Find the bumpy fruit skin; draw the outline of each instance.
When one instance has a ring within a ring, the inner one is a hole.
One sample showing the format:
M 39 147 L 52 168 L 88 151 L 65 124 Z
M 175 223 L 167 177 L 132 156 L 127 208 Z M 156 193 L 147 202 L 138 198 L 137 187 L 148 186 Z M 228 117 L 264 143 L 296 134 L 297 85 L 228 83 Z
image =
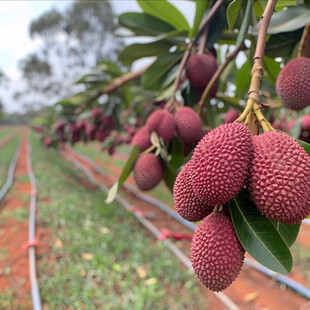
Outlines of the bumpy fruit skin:
M 151 189 L 155 187 L 162 179 L 164 175 L 164 168 L 158 157 L 156 157 L 153 153 L 149 153 L 139 157 L 135 165 L 134 170 L 134 178 L 138 187 L 142 190 L 146 191 Z
M 193 222 L 202 220 L 205 217 L 212 212 L 213 208 L 209 206 L 205 206 L 197 197 L 194 193 L 191 185 L 190 178 L 188 174 L 188 168 L 191 162 L 188 162 L 181 170 L 178 175 L 174 184 L 173 192 L 174 202 L 175 207 L 180 216 L 189 221 Z
M 169 142 L 171 139 L 174 133 L 175 129 L 175 121 L 173 116 L 168 112 L 164 110 L 157 110 L 151 114 L 147 120 L 146 125 L 150 135 L 154 130 L 157 134 L 157 135 L 163 139 L 165 143 Z
M 150 142 L 150 137 L 148 129 L 146 126 L 144 126 L 140 128 L 133 138 L 131 142 L 132 147 L 133 146 L 138 145 L 140 150 L 140 152 L 142 152 L 144 151 L 152 145 L 151 140 Z
M 253 153 L 253 139 L 247 127 L 239 123 L 231 123 L 221 125 L 210 132 L 199 142 L 194 151 L 191 161 L 190 172 L 193 190 L 199 199 L 206 205 L 215 206 L 223 204 L 227 202 L 231 199 L 244 187 Z
M 277 79 L 276 86 L 276 90 L 278 95 L 282 100 L 284 105 L 290 108 L 295 110 L 299 110 L 304 108 L 310 104 L 310 59 L 305 57 L 298 57 L 300 58 L 295 58 L 288 62 L 280 72 Z
M 211 213 L 199 224 L 193 237 L 191 251 L 191 259 L 193 268 L 199 279 L 210 290 L 219 292 L 225 289 L 236 279 L 240 272 L 243 263 L 245 251 L 239 241 L 234 230 L 231 220 L 223 214 L 215 213 Z
M 183 107 L 176 112 L 175 117 L 176 131 L 181 140 L 185 144 L 193 144 L 193 146 L 197 144 L 199 140 L 203 137 L 204 133 L 202 126 L 202 122 L 200 118 L 196 112 L 192 109 L 188 107 Z
M 207 85 L 218 68 L 216 60 L 214 56 L 206 54 L 197 54 L 190 56 L 186 66 L 186 73 L 191 85 L 197 89 L 200 94 Z M 210 92 L 210 96 L 213 97 L 215 96 L 217 90 L 217 86 L 215 85 Z
M 233 123 L 240 115 L 239 111 L 237 110 L 232 109 L 232 110 L 227 111 L 227 113 L 225 115 L 224 119 L 224 123 Z
M 310 158 L 301 146 L 297 142 L 287 135 L 279 132 L 269 131 L 254 137 L 254 155 L 250 171 L 249 188 L 250 195 L 260 212 L 270 219 L 290 224 L 298 223 L 310 213 Z

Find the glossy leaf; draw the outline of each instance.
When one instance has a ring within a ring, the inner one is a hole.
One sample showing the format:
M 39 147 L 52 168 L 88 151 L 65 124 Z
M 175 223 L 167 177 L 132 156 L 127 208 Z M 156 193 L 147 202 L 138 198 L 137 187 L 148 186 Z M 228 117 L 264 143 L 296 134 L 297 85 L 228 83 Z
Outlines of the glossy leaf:
M 237 72 L 236 77 L 236 94 L 241 95 L 247 92 L 249 88 L 251 79 L 251 65 L 249 60 L 247 60 L 241 67 Z
M 246 191 L 242 191 L 235 197 L 229 203 L 232 219 L 237 235 L 244 249 L 254 258 L 264 266 L 274 271 L 285 274 L 291 271 L 293 262 L 291 253 L 288 247 L 277 230 L 271 222 L 271 221 L 261 214 L 254 205 Z
M 152 90 L 158 90 L 159 87 L 164 78 L 166 73 L 181 59 L 182 55 L 182 53 L 178 52 L 174 53 L 169 53 L 159 56 L 155 62 L 150 66 L 142 76 L 141 81 L 142 85 L 145 89 Z
M 176 178 L 178 173 L 169 165 L 165 167 L 164 178 L 165 183 L 171 192 L 173 192 L 173 188 L 175 181 Z
M 164 21 L 160 19 L 145 13 L 131 12 L 127 12 L 119 16 L 119 24 L 124 27 L 129 29 L 137 35 L 148 36 L 155 36 L 175 30 L 175 28 L 169 24 Z
M 203 17 L 208 5 L 208 1 L 201 1 L 197 0 L 199 1 L 195 1 L 196 8 L 194 21 L 193 26 L 189 33 L 189 38 L 191 38 L 195 36 L 198 30 L 200 24 L 203 18 Z
M 117 182 L 113 184 L 114 185 L 110 188 L 106 202 L 108 204 L 112 202 L 113 202 L 117 194 L 118 189 L 122 186 L 131 172 L 134 166 L 136 161 L 140 155 L 140 151 L 138 145 L 134 146 L 127 161 L 125 166 Z
M 147 43 L 137 43 L 130 45 L 123 49 L 119 55 L 119 59 L 126 65 L 129 65 L 136 60 L 145 57 L 153 56 L 157 56 L 168 52 L 171 47 L 176 44 L 176 39 L 178 36 L 183 37 L 183 42 L 185 41 L 186 33 L 187 32 L 175 30 L 174 31 L 158 36 L 155 41 Z M 169 40 L 169 38 L 173 38 L 175 40 Z
M 137 0 L 138 3 L 144 12 L 148 14 L 158 18 L 164 21 L 179 30 L 189 30 L 190 28 L 186 19 L 176 7 L 175 7 L 170 3 L 164 0 L 158 1 L 153 1 Z
M 300 229 L 301 223 L 295 224 L 287 224 L 278 222 L 271 220 L 271 222 L 277 230 L 288 247 L 291 247 L 295 241 L 298 235 Z
M 308 144 L 308 143 L 298 139 L 295 139 L 301 146 L 310 157 L 310 144 Z
M 184 159 L 183 152 L 183 146 L 181 140 L 176 136 L 174 136 L 171 142 L 172 147 L 171 150 L 170 155 L 171 153 L 171 159 L 170 164 L 174 169 L 178 169 L 183 163 Z
M 282 33 L 276 34 L 271 36 L 267 42 L 265 51 L 265 55 L 272 58 L 279 57 L 291 57 L 291 55 L 296 45 L 299 41 L 302 35 L 302 29 L 300 29 L 292 32 Z
M 227 9 L 227 20 L 230 31 L 231 30 L 235 29 L 234 28 L 235 23 L 239 14 L 240 9 L 242 4 L 242 0 L 233 0 L 229 5 Z
M 248 0 L 247 3 L 245 14 L 245 15 L 242 22 L 235 45 L 238 46 L 239 46 L 244 39 L 245 39 L 250 21 L 251 20 L 253 4 L 253 0 Z
M 268 78 L 271 83 L 275 85 L 277 78 L 278 75 L 281 69 L 280 64 L 281 63 L 277 62 L 273 59 L 266 56 L 263 59 L 263 65 Z
M 285 32 L 290 32 L 304 27 L 307 23 L 309 19 L 310 13 L 310 5 L 299 5 L 297 6 L 293 6 L 289 7 L 285 10 L 276 13 L 272 16 L 268 30 L 268 34 L 275 34 Z

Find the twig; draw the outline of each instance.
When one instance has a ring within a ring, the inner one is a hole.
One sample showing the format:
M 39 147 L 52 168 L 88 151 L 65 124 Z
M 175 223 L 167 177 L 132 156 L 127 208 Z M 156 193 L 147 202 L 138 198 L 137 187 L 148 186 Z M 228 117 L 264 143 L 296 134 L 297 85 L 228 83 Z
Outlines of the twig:
M 118 88 L 129 82 L 137 79 L 148 69 L 150 65 L 148 65 L 134 72 L 130 72 L 118 77 L 111 81 L 111 83 L 106 86 L 102 89 L 85 103 L 78 107 L 74 112 L 75 115 L 79 115 L 81 113 L 94 101 L 104 94 L 107 94 L 112 92 Z
M 248 94 L 249 96 L 247 102 L 246 108 L 240 116 L 235 122 L 242 122 L 246 119 L 247 115 L 253 111 L 260 123 L 264 131 L 272 130 L 270 125 L 263 116 L 257 103 L 259 100 L 259 92 L 263 77 L 263 57 L 266 43 L 266 39 L 267 31 L 277 0 L 269 0 L 267 4 L 266 8 L 260 20 L 258 32 L 258 38 L 255 52 L 254 57 L 254 61 L 251 73 L 252 77 L 250 86 Z
M 302 56 L 306 57 L 310 57 L 310 50 L 309 52 L 310 46 L 310 19 L 304 29 L 302 37 L 300 43 L 298 51 L 298 57 L 302 57 Z
M 174 83 L 172 95 L 170 100 L 167 102 L 166 107 L 167 108 L 173 104 L 174 104 L 175 99 L 175 95 L 180 81 L 182 72 L 185 66 L 190 55 L 192 49 L 196 44 L 198 40 L 205 30 L 209 25 L 211 21 L 224 2 L 226 0 L 217 0 L 217 1 L 206 16 L 202 21 L 200 25 L 197 33 L 193 40 L 188 45 L 185 52 L 184 53 L 179 66 Z
M 220 66 L 212 77 L 205 89 L 200 99 L 197 104 L 198 106 L 198 114 L 201 115 L 204 102 L 208 96 L 214 85 L 220 76 L 221 74 L 227 66 L 235 57 L 239 52 L 246 49 L 247 48 L 244 42 L 244 40 L 234 51 L 228 54 L 227 55 L 225 60 L 223 64 Z
M 198 53 L 199 54 L 203 54 L 207 40 L 209 29 L 209 24 L 205 29 L 205 30 L 202 36 L 201 35 L 201 40 L 199 44 Z

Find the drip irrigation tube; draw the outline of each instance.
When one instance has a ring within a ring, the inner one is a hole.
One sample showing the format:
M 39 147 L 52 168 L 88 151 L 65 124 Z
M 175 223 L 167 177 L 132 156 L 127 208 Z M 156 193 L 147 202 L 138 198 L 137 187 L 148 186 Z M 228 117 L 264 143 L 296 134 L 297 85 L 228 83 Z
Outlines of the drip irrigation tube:
M 3 187 L 1 188 L 0 193 L 0 201 L 3 199 L 6 194 L 13 184 L 14 178 L 15 169 L 17 164 L 17 160 L 20 154 L 22 142 L 22 140 L 21 140 L 18 145 L 15 152 L 10 164 L 8 172 L 7 180 Z
M 276 273 L 272 271 L 251 259 L 245 258 L 244 263 L 249 266 L 281 283 L 285 284 L 286 286 L 295 291 L 309 300 L 310 300 L 310 290 L 304 286 L 286 276 Z M 131 191 L 140 199 L 152 204 L 168 214 L 191 230 L 195 231 L 197 226 L 194 224 L 184 220 L 179 216 L 173 215 L 175 213 L 178 215 L 177 213 L 158 200 L 143 194 L 134 189 L 131 185 L 124 183 L 123 186 Z M 75 154 L 80 157 L 91 165 L 95 170 L 95 171 L 104 176 L 107 174 L 92 160 L 87 156 L 83 154 L 78 151 L 71 148 L 70 150 Z M 306 219 L 302 221 L 303 223 L 310 226 L 310 220 Z M 180 217 L 182 221 L 179 220 Z
M 130 203 L 123 198 L 117 193 L 115 200 L 121 205 L 128 211 L 133 213 L 133 214 L 141 224 L 153 234 L 157 238 L 161 235 L 160 231 L 149 221 L 142 215 L 138 212 L 132 211 Z M 60 154 L 77 168 L 83 171 L 86 176 L 91 183 L 99 188 L 99 189 L 107 194 L 109 190 L 106 186 L 96 181 L 91 172 L 91 171 L 75 159 L 67 155 L 64 151 L 60 150 Z M 162 241 L 169 249 L 185 266 L 190 272 L 193 272 L 192 266 L 190 261 L 184 253 L 169 240 L 166 239 Z M 238 310 L 239 308 L 230 298 L 223 293 L 219 292 L 218 294 L 213 292 L 216 297 L 230 310 Z
M 32 150 L 30 142 L 28 140 L 27 164 L 27 170 L 28 174 L 31 184 L 31 198 L 30 202 L 29 225 L 29 229 L 28 234 L 29 244 L 35 241 L 36 212 L 37 197 L 36 182 L 35 176 L 34 176 L 32 168 L 31 154 Z M 29 265 L 32 299 L 34 310 L 41 310 L 41 301 L 38 283 L 36 267 L 36 249 L 34 245 L 30 245 L 28 248 Z

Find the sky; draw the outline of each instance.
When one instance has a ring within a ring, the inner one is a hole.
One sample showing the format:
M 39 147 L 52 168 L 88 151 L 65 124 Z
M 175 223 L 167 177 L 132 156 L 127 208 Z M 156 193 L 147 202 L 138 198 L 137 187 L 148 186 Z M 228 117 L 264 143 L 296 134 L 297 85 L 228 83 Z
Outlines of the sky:
M 10 112 L 19 110 L 19 105 L 10 98 L 16 87 L 21 84 L 21 75 L 18 69 L 18 61 L 37 48 L 41 41 L 31 39 L 28 33 L 31 20 L 35 19 L 45 12 L 55 8 L 63 10 L 69 5 L 71 1 L 62 1 L 58 0 L 50 1 L 46 0 L 42 1 L 38 0 L 32 1 L 24 1 L 0 0 L 0 69 L 11 79 L 10 88 L 0 88 L 0 97 L 5 105 L 5 111 Z M 127 11 L 142 11 L 135 0 L 112 0 L 112 5 L 116 15 L 120 14 Z M 186 17 L 188 21 L 192 20 L 194 13 L 194 6 L 193 2 L 176 0 L 170 0 Z M 133 68 L 139 67 L 139 62 Z

